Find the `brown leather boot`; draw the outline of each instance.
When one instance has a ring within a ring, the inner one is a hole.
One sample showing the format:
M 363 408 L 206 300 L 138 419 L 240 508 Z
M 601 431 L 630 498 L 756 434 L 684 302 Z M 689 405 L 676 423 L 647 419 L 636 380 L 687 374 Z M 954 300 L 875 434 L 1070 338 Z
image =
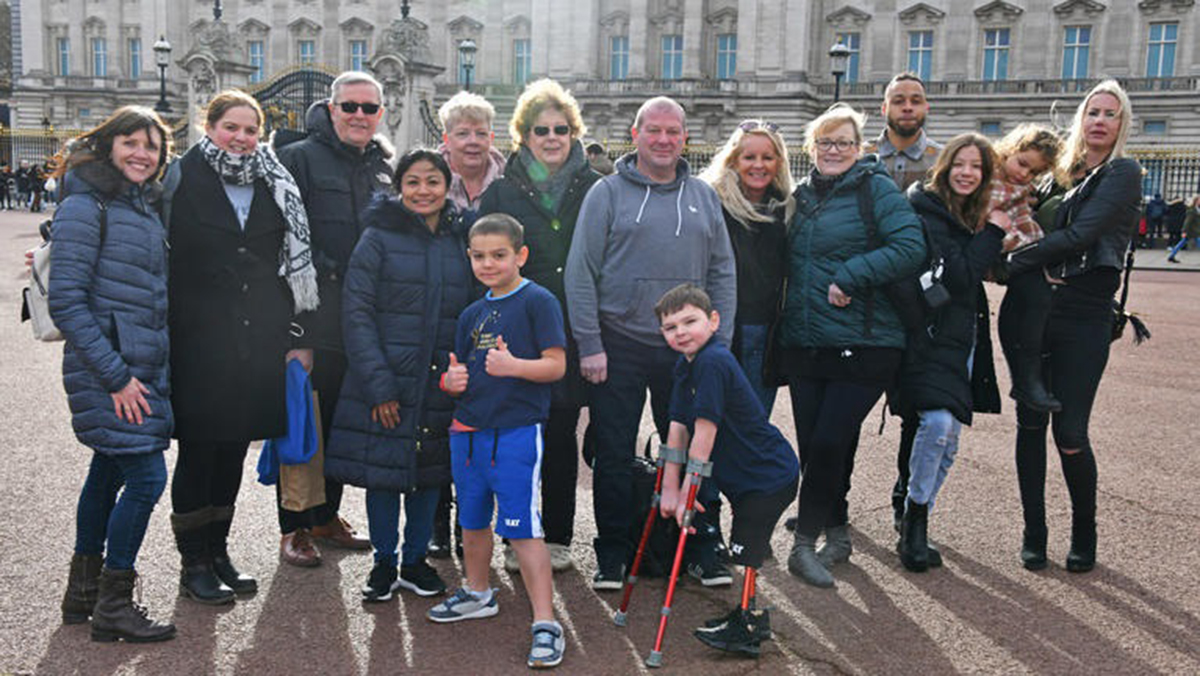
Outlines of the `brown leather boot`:
M 86 555 L 75 553 L 71 560 L 67 586 L 61 605 L 63 624 L 80 624 L 86 622 L 92 614 L 98 596 L 99 580 L 104 558 L 100 555 Z
M 120 640 L 137 643 L 162 641 L 176 637 L 175 625 L 150 619 L 145 608 L 133 602 L 132 597 L 137 574 L 133 570 L 115 571 L 104 567 L 100 575 L 98 599 L 93 614 L 91 632 L 92 640 L 99 642 L 113 642 Z

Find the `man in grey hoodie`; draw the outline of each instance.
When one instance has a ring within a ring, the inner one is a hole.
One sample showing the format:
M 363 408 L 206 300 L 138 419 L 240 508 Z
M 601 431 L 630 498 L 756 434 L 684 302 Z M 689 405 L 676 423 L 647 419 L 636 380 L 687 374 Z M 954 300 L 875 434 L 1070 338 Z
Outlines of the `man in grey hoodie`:
M 599 568 L 592 581 L 595 590 L 620 590 L 633 545 L 629 532 L 634 519 L 631 468 L 646 391 L 649 387 L 655 425 L 662 441 L 666 438 L 673 370 L 677 356 L 664 342 L 653 307 L 665 291 L 687 281 L 706 289 L 722 319 L 718 337 L 728 346 L 732 336 L 736 299 L 735 264 L 718 197 L 709 185 L 690 175 L 689 165 L 681 156 L 687 134 L 684 108 L 668 97 L 656 97 L 641 105 L 631 130 L 637 151 L 618 160 L 615 173 L 595 183 L 583 201 L 566 266 L 565 277 L 570 324 L 580 348 L 582 376 L 593 384 L 589 409 L 595 445 L 593 496 L 598 535 L 594 543 Z M 715 554 L 720 532 L 701 518 L 687 571 L 708 586 L 731 584 L 731 575 Z M 715 506 L 715 491 L 703 491 L 702 500 Z M 714 509 L 709 515 L 712 524 L 718 523 Z

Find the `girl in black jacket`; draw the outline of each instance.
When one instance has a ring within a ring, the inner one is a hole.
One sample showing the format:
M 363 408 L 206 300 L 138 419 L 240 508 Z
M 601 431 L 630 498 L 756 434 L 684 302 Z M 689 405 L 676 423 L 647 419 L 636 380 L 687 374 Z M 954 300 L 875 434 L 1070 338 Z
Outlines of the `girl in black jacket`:
M 927 540 L 927 516 L 955 458 L 961 427 L 971 423 L 973 410 L 999 411 L 999 395 L 995 383 L 988 323 L 988 307 L 982 279 L 1001 251 L 1009 218 L 1003 211 L 989 211 L 989 200 L 996 159 L 989 141 L 978 134 L 970 133 L 953 138 L 946 146 L 933 167 L 928 183 L 911 185 L 907 195 L 915 211 L 922 217 L 934 245 L 945 261 L 943 280 L 952 300 L 929 317 L 926 330 L 910 331 L 899 383 L 899 401 L 895 402 L 910 425 L 917 425 L 909 466 L 908 496 L 901 528 L 900 555 L 906 569 L 923 573 L 932 562 Z
M 1054 230 L 1033 246 L 1013 253 L 1009 266 L 1010 275 L 1042 267 L 1055 286 L 1043 348 L 1048 354 L 1045 363 L 1049 382 L 1063 409 L 1052 416 L 1053 435 L 1072 502 L 1072 536 L 1066 567 L 1070 572 L 1085 572 L 1094 568 L 1096 548 L 1096 499 L 1097 469 L 1088 434 L 1088 420 L 1108 357 L 1113 318 L 1112 300 L 1119 287 L 1123 258 L 1139 220 L 1141 196 L 1141 169 L 1137 162 L 1123 156 L 1133 113 L 1124 90 L 1111 79 L 1092 88 L 1076 111 L 1058 168 L 1073 183 L 1056 211 Z M 1047 526 L 1045 521 L 1044 490 L 1046 466 L 1046 429 L 1051 416 L 1018 404 L 1017 469 L 1025 522 L 1022 558 L 1025 568 L 1034 570 L 1046 567 Z

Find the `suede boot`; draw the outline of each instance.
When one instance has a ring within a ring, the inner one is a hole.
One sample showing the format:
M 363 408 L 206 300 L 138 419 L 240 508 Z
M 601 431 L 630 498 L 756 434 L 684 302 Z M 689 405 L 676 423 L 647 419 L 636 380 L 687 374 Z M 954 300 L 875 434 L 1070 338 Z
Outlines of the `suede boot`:
M 135 570 L 115 571 L 104 567 L 99 578 L 98 598 L 93 615 L 91 629 L 92 640 L 99 642 L 113 642 L 119 640 L 130 642 L 155 642 L 174 638 L 176 631 L 174 624 L 160 622 L 149 618 L 145 608 L 133 602 L 132 598 L 136 577 Z
M 815 538 L 803 535 L 797 532 L 795 538 L 795 542 L 788 559 L 788 570 L 795 576 L 799 577 L 811 585 L 824 588 L 834 587 L 834 579 L 830 572 L 817 557 L 815 549 Z
M 217 577 L 213 567 L 213 559 L 209 551 L 209 529 L 213 508 L 206 507 L 199 510 L 181 514 L 172 514 L 171 519 L 177 545 L 181 555 L 181 569 L 179 587 L 180 596 L 208 605 L 219 605 L 234 602 L 234 592 Z
M 227 543 L 235 508 L 230 505 L 211 508 L 213 519 L 208 526 L 208 551 L 211 557 L 213 570 L 219 580 L 227 586 L 236 594 L 254 594 L 257 590 L 257 581 L 252 577 L 239 572 L 232 562 L 228 554 Z
M 920 505 L 909 499 L 906 504 L 906 508 L 901 530 L 900 545 L 900 555 L 901 561 L 905 568 L 912 572 L 925 572 L 929 566 L 929 562 L 927 534 L 927 505 Z
M 835 564 L 848 561 L 853 551 L 852 544 L 847 523 L 837 526 L 830 526 L 825 528 L 825 541 L 822 547 L 816 552 L 816 556 L 826 568 L 831 568 Z
M 103 564 L 102 555 L 86 555 L 75 553 L 71 560 L 67 587 L 62 600 L 61 607 L 63 624 L 80 624 L 86 622 L 92 614 L 97 600 L 99 588 L 99 579 Z
M 1061 403 L 1051 395 L 1045 386 L 1042 376 L 1042 362 L 1040 352 L 1024 349 L 1012 350 L 1009 364 L 1012 381 L 1010 396 L 1017 401 L 1035 410 L 1045 412 L 1059 412 L 1062 407 Z

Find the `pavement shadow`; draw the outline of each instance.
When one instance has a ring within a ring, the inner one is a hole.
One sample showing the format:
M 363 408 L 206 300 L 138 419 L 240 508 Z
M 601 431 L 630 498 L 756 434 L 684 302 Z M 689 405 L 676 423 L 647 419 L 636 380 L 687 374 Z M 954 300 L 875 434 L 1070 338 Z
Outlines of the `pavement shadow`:
M 1074 587 L 1142 631 L 1150 634 L 1165 644 L 1196 662 L 1200 662 L 1200 618 L 1190 613 L 1177 604 L 1157 594 L 1139 582 L 1100 564 L 1091 575 L 1071 575 L 1068 579 Z M 1139 603 L 1134 603 L 1130 599 L 1137 599 Z
M 852 561 L 837 567 L 834 572 L 842 592 L 815 588 L 794 577 L 780 564 L 769 577 L 786 597 L 786 604 L 795 607 L 786 612 L 771 615 L 776 643 L 785 646 L 807 662 L 824 664 L 837 673 L 951 673 L 957 670 L 946 655 L 944 647 L 894 603 L 889 593 Z M 876 546 L 861 532 L 853 531 L 856 550 L 878 558 L 887 552 Z M 818 634 L 813 634 L 789 618 L 799 613 L 815 626 Z M 861 604 L 851 603 L 844 592 L 845 587 L 851 587 Z M 783 599 L 772 596 L 770 605 L 784 604 Z
M 1078 673 L 1085 669 L 1090 673 L 1154 673 L 1155 669 L 1050 600 L 1017 581 L 982 564 L 949 546 L 938 545 L 949 567 L 933 570 L 925 574 L 903 573 L 909 581 L 961 621 L 1005 650 L 1006 655 L 1019 662 L 1029 673 L 1048 674 Z M 886 562 L 900 570 L 900 563 L 895 552 L 868 541 L 861 549 L 867 554 Z M 1053 567 L 1036 575 L 1067 576 L 1066 572 Z M 1103 655 L 1103 662 L 1097 662 L 1098 655 Z
M 181 631 L 175 639 L 166 643 L 128 643 L 124 642 L 104 643 L 92 642 L 90 636 L 90 623 L 68 626 L 60 625 L 50 636 L 44 653 L 33 673 L 42 674 L 91 676 L 97 674 L 135 673 L 170 673 L 173 669 L 171 665 L 173 658 L 169 649 L 164 650 L 164 646 L 180 641 Z M 190 669 L 189 674 L 211 673 L 214 669 L 210 668 L 204 671 Z M 163 617 L 151 610 L 151 617 Z
M 347 552 L 327 548 L 322 550 L 323 564 L 317 568 L 303 569 L 281 563 L 266 580 L 260 579 L 259 597 L 263 597 L 263 606 L 256 614 L 257 620 L 251 645 L 239 653 L 234 674 L 321 674 L 329 676 L 358 674 L 358 669 L 351 641 L 345 604 L 341 595 L 342 585 L 339 561 Z M 264 595 L 263 582 L 270 584 Z

